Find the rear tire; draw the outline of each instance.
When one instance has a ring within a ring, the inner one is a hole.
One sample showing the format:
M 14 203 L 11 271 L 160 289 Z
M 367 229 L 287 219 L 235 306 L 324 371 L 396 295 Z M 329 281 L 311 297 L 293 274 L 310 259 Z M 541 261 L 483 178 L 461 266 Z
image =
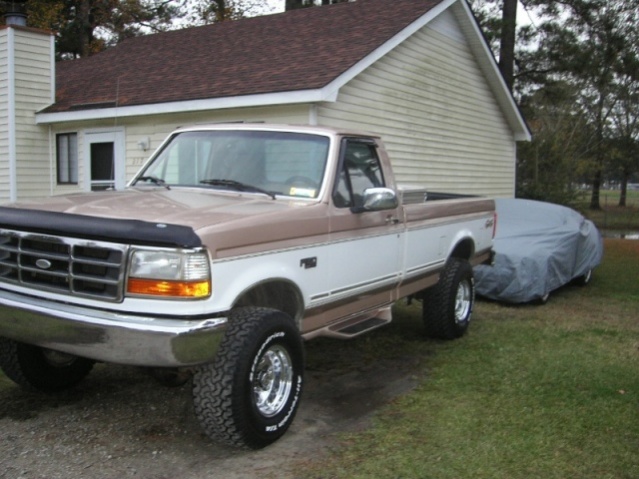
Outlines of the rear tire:
M 0 369 L 12 380 L 19 385 L 27 389 L 33 389 L 48 393 L 61 391 L 75 386 L 85 378 L 94 366 L 94 361 L 64 353 L 54 351 L 36 346 L 21 343 L 5 338 L 0 338 Z
M 232 446 L 254 449 L 263 448 L 280 438 L 292 423 L 298 408 L 302 390 L 304 355 L 302 339 L 292 319 L 284 313 L 273 309 L 248 307 L 235 310 L 231 314 L 228 327 L 214 362 L 198 368 L 193 378 L 193 390 L 195 414 L 207 435 L 213 439 Z
M 537 303 L 540 305 L 544 305 L 548 303 L 550 296 L 550 292 L 547 292 L 542 295 L 542 296 L 538 298 Z
M 472 268 L 466 259 L 450 258 L 441 274 L 439 282 L 423 292 L 423 319 L 427 333 L 430 337 L 449 340 L 459 338 L 465 334 L 470 323 L 475 297 L 475 286 Z
M 589 284 L 591 282 L 593 269 L 589 269 L 585 274 L 578 277 L 574 279 L 574 284 L 578 285 L 579 286 L 585 286 Z

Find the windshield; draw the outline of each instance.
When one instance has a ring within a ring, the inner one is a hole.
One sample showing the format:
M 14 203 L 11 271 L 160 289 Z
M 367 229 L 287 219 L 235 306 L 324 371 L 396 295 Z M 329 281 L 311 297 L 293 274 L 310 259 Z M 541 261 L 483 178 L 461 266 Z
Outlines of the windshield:
M 157 186 L 194 186 L 206 188 L 219 188 L 304 198 L 317 198 L 321 186 L 329 148 L 329 137 L 299 133 L 264 131 L 236 131 L 218 130 L 185 132 L 174 135 L 162 150 L 137 178 L 135 185 L 147 183 Z

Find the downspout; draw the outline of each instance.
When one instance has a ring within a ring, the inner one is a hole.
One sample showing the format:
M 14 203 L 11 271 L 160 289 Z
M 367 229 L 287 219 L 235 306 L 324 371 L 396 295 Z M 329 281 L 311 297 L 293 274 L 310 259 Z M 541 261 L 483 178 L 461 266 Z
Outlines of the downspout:
M 16 112 L 15 89 L 15 31 L 11 26 L 8 30 L 8 36 L 7 40 L 8 44 L 8 134 L 8 152 L 9 174 L 9 201 L 13 203 L 17 201 L 17 175 L 16 158 L 17 154 L 16 135 Z

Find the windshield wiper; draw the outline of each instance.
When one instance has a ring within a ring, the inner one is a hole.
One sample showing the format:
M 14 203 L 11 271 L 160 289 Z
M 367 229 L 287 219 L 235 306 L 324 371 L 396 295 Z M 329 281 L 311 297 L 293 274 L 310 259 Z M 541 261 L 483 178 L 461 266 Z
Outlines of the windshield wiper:
M 136 182 L 137 184 L 137 181 L 149 181 L 154 184 L 165 188 L 168 190 L 172 189 L 170 187 L 164 180 L 152 175 L 150 176 L 142 176 L 137 179 Z
M 243 191 L 261 193 L 267 195 L 275 201 L 276 197 L 274 193 L 252 185 L 250 185 L 233 180 L 225 179 L 206 179 L 200 181 L 200 183 L 213 186 L 219 186 L 226 187 L 240 191 Z

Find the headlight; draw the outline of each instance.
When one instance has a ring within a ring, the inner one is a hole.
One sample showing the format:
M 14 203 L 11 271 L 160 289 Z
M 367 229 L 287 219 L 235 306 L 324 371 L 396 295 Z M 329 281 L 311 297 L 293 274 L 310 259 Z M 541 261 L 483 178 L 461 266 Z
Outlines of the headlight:
M 151 250 L 135 250 L 131 257 L 127 283 L 127 293 L 131 295 L 157 296 L 185 298 L 203 298 L 211 295 L 211 279 L 209 258 L 205 251 L 173 251 Z

